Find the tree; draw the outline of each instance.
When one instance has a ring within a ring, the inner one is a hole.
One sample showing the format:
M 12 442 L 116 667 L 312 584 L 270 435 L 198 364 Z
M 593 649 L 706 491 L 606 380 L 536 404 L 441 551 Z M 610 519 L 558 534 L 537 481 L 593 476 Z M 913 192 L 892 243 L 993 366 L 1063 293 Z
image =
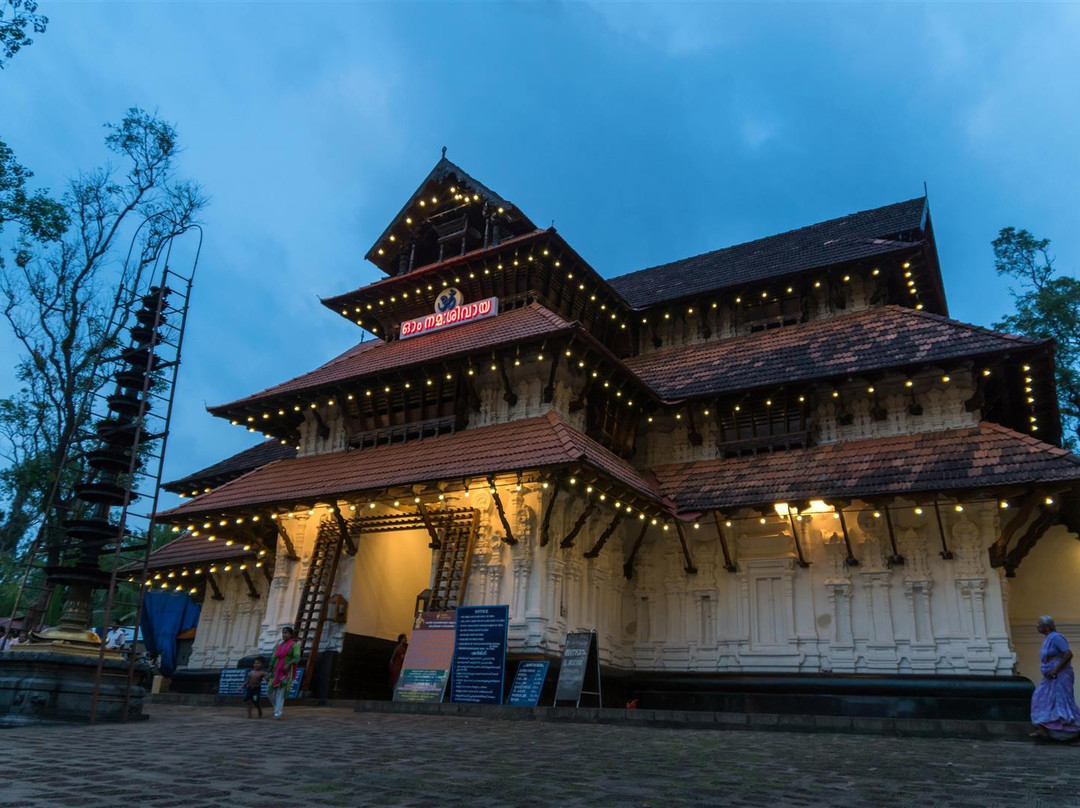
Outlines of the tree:
M 23 47 L 31 45 L 33 40 L 27 37 L 27 29 L 31 29 L 34 33 L 45 33 L 49 18 L 37 12 L 38 3 L 34 0 L 0 0 L 0 69 Z
M 13 157 L 0 155 L 0 163 L 6 166 L 7 186 L 0 185 L 0 214 L 20 226 L 17 234 L 0 234 L 0 258 L 5 250 L 13 260 L 0 267 L 0 310 L 22 350 L 14 368 L 21 387 L 15 395 L 0 400 L 0 455 L 8 464 L 0 474 L 0 501 L 7 505 L 0 519 L 0 553 L 13 551 L 43 517 L 53 483 L 64 471 L 77 476 L 79 468 L 65 463 L 67 457 L 80 457 L 80 447 L 92 437 L 85 428 L 89 401 L 105 382 L 93 373 L 102 358 L 118 345 L 124 322 L 111 317 L 115 302 L 130 303 L 171 238 L 188 231 L 207 202 L 198 186 L 176 178 L 177 133 L 173 125 L 142 109 L 131 108 L 119 124 L 107 125 L 106 147 L 124 161 L 124 173 L 108 167 L 82 174 L 70 182 L 60 202 L 26 191 L 27 172 L 15 170 Z M 134 237 L 136 246 L 128 260 L 119 252 Z
M 1055 376 L 1063 429 L 1063 441 L 1067 448 L 1075 449 L 1080 443 L 1080 279 L 1057 273 L 1053 258 L 1048 251 L 1050 239 L 1038 239 L 1025 229 L 1003 228 L 993 243 L 996 273 L 1015 279 L 1020 286 L 1009 289 L 1015 303 L 1015 312 L 993 325 L 998 328 L 1040 339 L 1051 338 L 1055 340 Z

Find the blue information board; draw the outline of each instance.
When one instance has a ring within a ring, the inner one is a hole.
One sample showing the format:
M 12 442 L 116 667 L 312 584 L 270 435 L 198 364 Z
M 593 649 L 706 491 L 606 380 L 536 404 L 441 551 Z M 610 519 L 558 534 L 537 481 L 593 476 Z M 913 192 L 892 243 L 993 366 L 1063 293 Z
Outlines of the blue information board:
M 478 703 L 501 704 L 504 686 L 508 617 L 508 605 L 490 606 L 459 607 L 456 612 L 455 643 L 451 682 L 451 701 L 459 703 Z
M 507 701 L 507 704 L 514 706 L 537 706 L 550 664 L 546 661 L 525 660 L 519 662 Z

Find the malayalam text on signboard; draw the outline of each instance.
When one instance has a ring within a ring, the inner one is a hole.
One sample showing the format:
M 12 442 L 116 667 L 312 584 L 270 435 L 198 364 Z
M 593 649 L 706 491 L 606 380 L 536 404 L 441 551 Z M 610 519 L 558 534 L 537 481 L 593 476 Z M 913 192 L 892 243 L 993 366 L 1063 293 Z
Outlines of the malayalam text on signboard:
M 448 327 L 462 324 L 498 315 L 498 297 L 493 297 L 470 303 L 460 303 L 444 312 L 437 312 L 418 318 L 402 322 L 400 326 L 400 338 L 405 339 L 440 330 Z
M 459 607 L 456 613 L 456 633 L 451 685 L 451 702 L 502 704 L 503 695 L 508 617 L 508 605 Z

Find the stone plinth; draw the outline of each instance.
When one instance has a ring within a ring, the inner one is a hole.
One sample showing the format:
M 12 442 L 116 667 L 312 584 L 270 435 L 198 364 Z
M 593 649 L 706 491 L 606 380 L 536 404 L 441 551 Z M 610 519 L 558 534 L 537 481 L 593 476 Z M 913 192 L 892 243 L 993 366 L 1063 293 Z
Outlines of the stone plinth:
M 0 726 L 57 721 L 85 722 L 89 720 L 98 660 L 97 655 L 70 653 L 54 650 L 34 650 L 29 648 L 0 652 Z M 123 721 L 124 698 L 129 665 L 124 659 L 111 656 L 104 660 L 97 707 L 96 721 Z M 144 688 L 136 686 L 131 689 L 127 719 L 136 721 L 147 717 L 142 714 Z

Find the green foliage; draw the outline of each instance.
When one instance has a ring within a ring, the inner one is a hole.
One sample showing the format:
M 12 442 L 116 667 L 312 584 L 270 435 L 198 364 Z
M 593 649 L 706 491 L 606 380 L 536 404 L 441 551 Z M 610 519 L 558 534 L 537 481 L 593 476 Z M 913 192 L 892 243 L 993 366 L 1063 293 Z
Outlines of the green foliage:
M 1015 304 L 1015 312 L 996 323 L 995 327 L 1039 339 L 1052 338 L 1055 342 L 1055 377 L 1062 420 L 1065 446 L 1075 449 L 1080 443 L 1080 280 L 1074 277 L 1058 274 L 1048 250 L 1051 240 L 1035 238 L 1029 231 L 1006 227 L 993 242 L 996 271 L 1017 281 L 1019 286 L 1010 288 Z
M 38 3 L 34 0 L 0 0 L 0 69 L 4 68 L 5 62 L 11 59 L 21 48 L 31 45 L 33 41 L 26 33 L 28 28 L 34 33 L 45 33 L 49 18 L 37 12 Z
M 0 223 L 17 223 L 17 232 L 0 232 L 0 261 L 5 253 L 15 260 L 0 265 L 0 311 L 22 349 L 14 367 L 20 390 L 0 401 L 0 502 L 0 554 L 13 551 L 39 528 L 55 480 L 60 477 L 60 489 L 81 473 L 80 452 L 92 437 L 86 425 L 91 398 L 106 382 L 95 368 L 120 344 L 125 323 L 111 317 L 116 302 L 129 303 L 171 238 L 191 228 L 207 201 L 197 186 L 174 176 L 178 142 L 175 126 L 152 113 L 132 107 L 120 123 L 107 125 L 105 147 L 121 158 L 119 168 L 106 167 L 77 175 L 58 203 L 45 193 L 27 191 L 28 171 L 17 163 L 7 146 L 0 147 Z M 121 252 L 135 236 L 136 248 L 127 261 Z

